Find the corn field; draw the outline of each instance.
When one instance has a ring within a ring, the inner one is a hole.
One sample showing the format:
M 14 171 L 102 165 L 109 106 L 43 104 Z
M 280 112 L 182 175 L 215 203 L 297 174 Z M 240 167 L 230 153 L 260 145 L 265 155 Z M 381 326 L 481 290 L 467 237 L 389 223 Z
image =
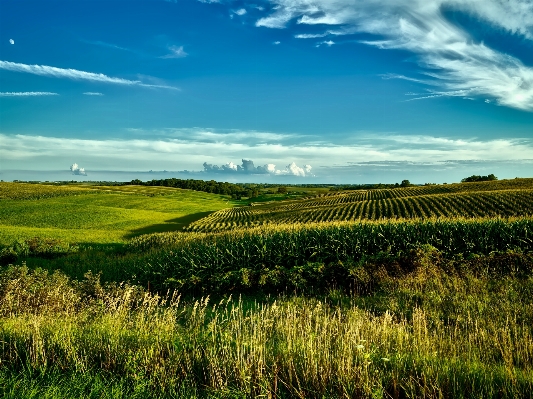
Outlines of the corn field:
M 221 231 L 243 227 L 250 227 L 268 224 L 281 224 L 393 219 L 422 219 L 460 217 L 472 218 L 515 217 L 533 215 L 533 189 L 501 190 L 474 192 L 436 193 L 428 195 L 426 188 L 413 188 L 402 190 L 376 190 L 333 195 L 279 204 L 269 204 L 220 210 L 188 226 L 188 231 L 203 232 Z
M 134 274 L 139 284 L 150 284 L 155 287 L 174 287 L 185 291 L 210 293 L 261 288 L 278 290 L 287 287 L 306 289 L 325 287 L 335 279 L 342 285 L 349 285 L 353 274 L 357 272 L 358 263 L 368 257 L 383 254 L 394 257 L 407 255 L 412 251 L 428 245 L 452 258 L 456 256 L 465 257 L 509 251 L 529 252 L 533 250 L 533 218 L 509 219 L 456 219 L 416 221 L 358 222 L 334 222 L 326 223 L 278 225 L 206 234 L 198 233 L 192 236 L 182 233 L 165 233 L 142 236 L 131 241 L 130 250 L 147 254 L 139 262 L 129 261 L 121 275 Z M 524 265 L 524 269 L 518 264 L 516 272 L 529 273 L 529 266 Z M 119 269 L 116 263 L 110 273 L 117 273 Z M 506 269 L 513 265 L 494 266 Z

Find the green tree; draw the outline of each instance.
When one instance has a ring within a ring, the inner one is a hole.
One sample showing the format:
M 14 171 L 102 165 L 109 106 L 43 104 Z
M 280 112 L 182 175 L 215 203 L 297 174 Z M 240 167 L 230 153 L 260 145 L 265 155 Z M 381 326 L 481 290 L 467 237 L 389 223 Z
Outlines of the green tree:
M 499 179 L 493 174 L 490 174 L 486 176 L 474 175 L 470 176 L 462 179 L 461 182 L 473 182 L 490 181 L 494 181 Z

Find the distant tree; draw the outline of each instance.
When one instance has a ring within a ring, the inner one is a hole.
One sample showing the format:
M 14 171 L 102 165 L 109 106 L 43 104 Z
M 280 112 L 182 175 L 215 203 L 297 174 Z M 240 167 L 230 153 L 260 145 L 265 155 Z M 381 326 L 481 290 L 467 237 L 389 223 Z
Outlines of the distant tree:
M 461 182 L 473 182 L 490 181 L 494 181 L 499 179 L 493 174 L 490 174 L 486 176 L 474 175 L 470 176 L 462 179 Z
M 277 193 L 282 194 L 286 194 L 288 190 L 287 191 L 287 187 L 282 186 L 278 188 Z
M 402 187 L 410 187 L 412 185 L 409 180 L 402 180 L 401 184 L 399 185 Z

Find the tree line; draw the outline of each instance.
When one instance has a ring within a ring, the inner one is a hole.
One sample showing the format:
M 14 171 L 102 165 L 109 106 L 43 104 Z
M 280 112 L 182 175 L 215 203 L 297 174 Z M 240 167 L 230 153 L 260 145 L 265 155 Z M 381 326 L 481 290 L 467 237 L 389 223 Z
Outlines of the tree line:
M 494 181 L 499 179 L 493 174 L 490 174 L 486 176 L 474 175 L 464 178 L 461 181 L 462 183 L 467 182 L 475 182 L 490 181 Z
M 135 179 L 125 184 L 149 186 L 160 186 L 185 189 L 223 195 L 230 195 L 234 198 L 239 199 L 242 197 L 246 197 L 251 198 L 259 196 L 259 190 L 255 185 L 237 184 L 226 182 L 220 182 L 213 180 L 207 181 L 203 180 L 187 179 L 170 178 L 168 179 L 163 179 L 147 181 L 142 181 L 138 179 Z

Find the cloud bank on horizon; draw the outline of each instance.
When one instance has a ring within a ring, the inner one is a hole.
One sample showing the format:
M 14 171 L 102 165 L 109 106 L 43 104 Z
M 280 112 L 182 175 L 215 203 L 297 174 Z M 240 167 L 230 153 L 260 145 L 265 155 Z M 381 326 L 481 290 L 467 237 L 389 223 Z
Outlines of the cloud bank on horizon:
M 309 176 L 313 176 L 311 173 L 312 165 L 304 165 L 304 168 L 300 167 L 294 162 L 292 162 L 283 169 L 276 169 L 276 165 L 271 163 L 255 167 L 254 162 L 251 160 L 242 159 L 242 165 L 239 165 L 229 162 L 221 166 L 209 164 L 205 161 L 203 165 L 205 172 L 216 173 L 243 174 L 252 174 L 250 175 L 259 174 L 267 174 L 279 176 L 285 175 L 302 177 Z
M 445 11 L 457 11 L 468 14 L 483 22 L 529 41 L 533 40 L 533 0 L 411 0 L 266 0 L 271 8 L 264 8 L 266 15 L 254 21 L 257 27 L 284 29 L 296 23 L 304 31 L 306 27 L 323 28 L 319 33 L 302 32 L 294 36 L 299 39 L 309 39 L 324 38 L 316 46 L 324 44 L 331 46 L 336 43 L 330 38 L 364 33 L 377 36 L 372 40 L 357 40 L 362 43 L 382 49 L 397 49 L 406 50 L 415 54 L 419 63 L 428 79 L 419 81 L 429 86 L 429 95 L 420 95 L 418 99 L 438 97 L 489 97 L 500 105 L 533 112 L 533 68 L 524 64 L 520 59 L 488 47 L 481 41 L 476 41 L 471 33 L 446 18 Z M 220 3 L 232 3 L 232 0 L 221 0 Z M 198 0 L 211 3 L 215 1 Z

